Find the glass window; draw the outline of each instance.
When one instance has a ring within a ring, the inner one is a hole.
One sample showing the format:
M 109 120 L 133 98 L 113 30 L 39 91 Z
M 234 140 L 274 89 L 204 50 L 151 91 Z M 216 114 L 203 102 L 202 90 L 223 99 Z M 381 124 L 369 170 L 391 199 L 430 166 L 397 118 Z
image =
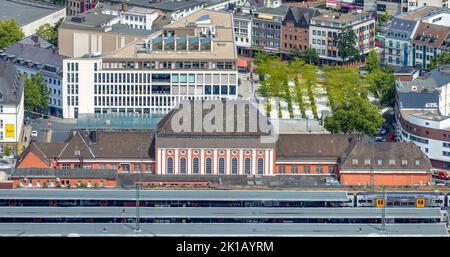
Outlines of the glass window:
M 189 74 L 189 83 L 195 83 L 195 74 Z
M 195 157 L 193 160 L 193 174 L 198 174 L 199 172 L 199 158 Z
M 238 162 L 237 158 L 233 158 L 232 160 L 232 164 L 231 167 L 232 165 L 231 169 L 232 167 L 231 171 L 232 169 L 232 174 L 236 174 L 237 176 L 238 172 Z
M 179 75 L 177 74 L 172 74 L 172 82 L 179 82 Z
M 219 174 L 221 174 L 221 175 L 225 174 L 225 159 L 223 158 L 219 158 Z
M 187 74 L 181 74 L 180 77 L 180 82 L 182 83 L 186 83 L 187 81 Z
M 180 174 L 186 174 L 186 158 L 182 157 L 180 160 Z
M 167 173 L 169 174 L 173 174 L 173 158 L 171 157 L 170 156 L 167 160 Z
M 251 163 L 250 158 L 246 158 L 244 162 L 244 166 L 245 174 L 250 174 L 251 172 Z
M 303 173 L 305 174 L 309 174 L 310 172 L 310 167 L 308 166 L 303 166 Z
M 206 157 L 206 174 L 212 174 L 212 159 L 208 157 L 207 159 Z
M 262 158 L 259 158 L 258 161 L 257 165 L 258 167 L 258 173 L 259 175 L 263 175 L 264 173 L 264 162 Z

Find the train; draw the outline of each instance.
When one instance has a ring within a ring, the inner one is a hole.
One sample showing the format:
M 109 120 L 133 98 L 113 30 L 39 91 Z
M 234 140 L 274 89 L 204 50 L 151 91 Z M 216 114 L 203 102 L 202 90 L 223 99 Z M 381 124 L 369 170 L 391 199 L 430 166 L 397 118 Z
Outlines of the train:
M 343 205 L 347 207 L 414 207 L 423 208 L 428 207 L 445 209 L 450 207 L 450 193 L 438 192 L 384 192 L 386 193 L 378 192 L 364 192 L 352 193 L 348 192 L 348 201 Z

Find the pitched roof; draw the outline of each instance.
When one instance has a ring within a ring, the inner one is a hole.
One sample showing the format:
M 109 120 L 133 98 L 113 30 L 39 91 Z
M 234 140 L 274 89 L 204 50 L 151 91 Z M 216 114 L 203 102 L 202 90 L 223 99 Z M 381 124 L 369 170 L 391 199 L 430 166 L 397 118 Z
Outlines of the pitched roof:
M 411 92 L 412 86 L 416 86 L 417 92 L 421 92 L 422 90 L 427 89 L 430 93 L 441 87 L 447 85 L 450 81 L 450 65 L 443 65 L 439 67 L 427 73 L 426 73 L 412 81 L 397 81 L 397 91 L 402 92 Z
M 95 132 L 91 132 L 78 130 L 73 133 L 64 143 L 39 143 L 33 142 L 23 153 L 18 163 L 20 163 L 24 156 L 31 151 L 49 165 L 52 158 L 63 159 L 77 159 L 81 158 L 86 159 L 125 159 L 129 158 L 134 159 L 154 159 L 153 147 L 154 147 L 153 130 L 119 131 L 109 131 L 99 130 Z
M 435 92 L 422 93 L 420 92 L 398 92 L 399 99 L 398 104 L 399 104 L 399 108 L 416 109 L 436 109 L 439 104 L 439 93 Z
M 28 45 L 17 42 L 12 45 L 4 51 L 9 55 L 14 55 L 16 59 L 21 58 L 25 60 L 28 60 L 35 63 L 51 65 L 57 67 L 62 67 L 64 56 L 54 53 L 53 50 L 48 49 L 39 47 L 32 45 Z
M 369 170 L 373 169 L 379 171 L 385 170 L 389 171 L 396 170 L 427 170 L 431 169 L 431 163 L 425 154 L 412 142 L 407 143 L 391 142 L 376 142 L 360 141 L 355 146 L 348 157 L 342 165 L 341 170 Z M 365 162 L 365 160 L 370 160 L 370 164 Z M 406 160 L 408 163 L 402 163 L 402 160 Z M 358 159 L 357 164 L 352 160 Z M 416 164 L 416 160 L 420 162 Z M 389 160 L 394 160 L 393 162 Z
M 388 26 L 389 26 L 388 31 L 387 29 L 386 35 L 390 38 L 394 38 L 406 41 L 409 41 L 413 33 L 415 28 L 418 21 L 412 20 L 401 19 L 396 17 L 393 17 L 391 21 Z
M 5 103 L 11 103 L 16 104 L 20 103 L 23 94 L 24 86 L 24 80 L 17 70 L 13 63 L 9 61 L 0 61 L 0 103 L 4 104 Z
M 350 151 L 356 143 L 356 137 L 342 134 L 280 134 L 276 146 L 276 157 L 277 161 L 290 161 L 307 159 L 326 160 L 338 162 L 351 152 Z
M 307 28 L 309 25 L 312 17 L 314 17 L 320 15 L 320 13 L 318 10 L 311 8 L 302 7 L 296 6 L 290 6 L 283 21 L 283 24 L 286 24 L 288 22 L 293 22 L 296 27 L 303 27 Z
M 437 48 L 441 47 L 448 34 L 450 33 L 450 27 L 448 26 L 439 25 L 421 22 L 418 26 L 416 32 L 413 37 L 413 44 L 425 45 L 432 48 Z
M 189 100 L 181 102 L 178 106 L 173 109 L 158 123 L 157 130 L 158 137 L 190 137 L 194 136 L 201 137 L 227 137 L 252 136 L 256 137 L 268 134 L 260 126 L 259 121 L 265 117 L 260 112 L 250 101 L 226 100 L 210 102 L 200 99 L 198 100 Z M 207 128 L 204 124 L 207 118 L 214 114 L 217 115 L 218 120 L 211 121 L 212 124 L 218 124 L 216 128 Z M 173 124 L 180 124 L 180 128 L 174 128 Z M 238 125 L 246 126 L 239 131 Z M 209 103 L 213 103 L 210 108 L 205 105 Z M 179 120 L 182 117 L 190 120 Z M 230 114 L 233 114 L 233 118 L 230 118 Z

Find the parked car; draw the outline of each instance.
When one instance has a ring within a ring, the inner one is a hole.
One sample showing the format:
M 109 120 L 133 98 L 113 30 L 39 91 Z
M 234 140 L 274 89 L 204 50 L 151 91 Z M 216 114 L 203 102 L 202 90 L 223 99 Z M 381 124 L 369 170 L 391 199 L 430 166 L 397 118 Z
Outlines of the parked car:
M 34 138 L 35 138 L 39 135 L 38 134 L 37 130 L 33 130 L 31 133 L 31 137 Z
M 386 142 L 386 139 L 382 137 L 376 137 L 375 140 L 377 142 Z

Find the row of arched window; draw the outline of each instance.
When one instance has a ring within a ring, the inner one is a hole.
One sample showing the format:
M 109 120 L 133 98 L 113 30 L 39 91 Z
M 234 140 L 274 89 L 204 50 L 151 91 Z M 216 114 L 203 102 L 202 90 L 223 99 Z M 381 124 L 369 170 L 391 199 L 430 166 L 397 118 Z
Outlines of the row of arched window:
M 187 174 L 187 162 L 185 157 L 181 157 L 179 164 L 179 174 Z M 218 160 L 218 175 L 225 175 L 225 159 L 221 157 Z M 238 174 L 238 158 L 231 158 L 231 174 L 236 175 Z M 205 160 L 205 172 L 207 175 L 212 174 L 212 158 L 208 157 Z M 192 174 L 199 174 L 199 158 L 195 157 L 192 161 Z M 262 157 L 257 160 L 257 171 L 259 175 L 264 175 L 264 161 Z M 244 174 L 251 174 L 251 162 L 250 158 L 244 158 Z M 167 161 L 167 174 L 173 174 L 174 170 L 173 158 L 168 156 Z

